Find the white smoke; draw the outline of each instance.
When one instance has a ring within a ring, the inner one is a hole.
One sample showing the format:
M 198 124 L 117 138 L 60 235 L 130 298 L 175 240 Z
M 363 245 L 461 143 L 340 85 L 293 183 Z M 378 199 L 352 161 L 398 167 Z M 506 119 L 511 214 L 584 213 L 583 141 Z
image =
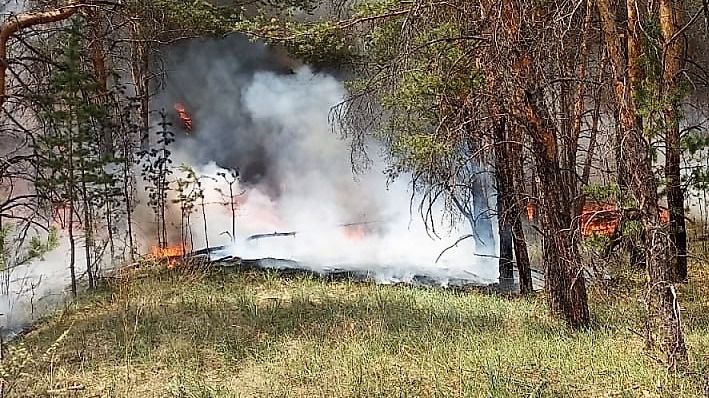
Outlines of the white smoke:
M 251 70 L 234 68 L 241 62 L 237 56 L 265 50 L 257 44 L 231 55 L 225 55 L 228 45 L 216 44 L 212 52 L 201 46 L 182 52 L 170 69 L 177 76 L 191 76 L 189 80 L 168 78 L 168 88 L 163 99 L 166 109 L 172 102 L 185 101 L 193 108 L 194 130 L 188 135 L 177 126 L 178 146 L 174 161 L 192 164 L 198 174 L 211 177 L 204 179 L 208 206 L 209 245 L 231 245 L 224 253 L 245 258 L 274 258 L 293 259 L 314 270 L 325 270 L 333 268 L 371 271 L 381 282 L 410 280 L 414 275 L 423 275 L 445 283 L 452 278 L 488 283 L 494 281 L 498 275 L 496 259 L 476 256 L 474 239 L 468 239 L 449 250 L 436 262 L 440 253 L 462 236 L 471 232 L 467 223 L 452 226 L 440 208 L 433 213 L 440 222 L 436 230 L 440 238 L 431 238 L 417 212 L 418 198 L 413 198 L 405 174 L 389 185 L 383 172 L 384 164 L 375 159 L 374 166 L 364 174 L 353 176 L 348 142 L 333 134 L 327 118 L 331 108 L 345 97 L 343 83 L 330 75 L 313 72 L 309 67 L 301 67 L 289 74 L 255 68 Z M 217 184 L 222 192 L 229 190 L 225 183 L 218 184 L 218 173 L 225 172 L 217 164 L 242 169 L 258 163 L 258 173 L 252 173 L 237 191 L 245 190 L 237 218 L 237 242 L 232 245 L 226 232 L 231 230 L 230 211 L 214 188 Z M 201 217 L 194 214 L 192 227 L 196 249 L 204 245 Z M 266 238 L 246 241 L 250 235 L 274 232 L 297 232 L 294 236 Z M 379 155 L 374 146 L 370 155 Z
M 473 239 L 465 240 L 436 260 L 441 252 L 470 231 L 467 223 L 451 226 L 441 209 L 436 209 L 438 238 L 430 237 L 416 209 L 419 200 L 412 198 L 406 175 L 388 185 L 383 171 L 384 163 L 376 160 L 368 173 L 355 176 L 351 171 L 349 143 L 332 133 L 327 117 L 331 108 L 345 97 L 344 85 L 336 78 L 302 67 L 258 44 L 247 44 L 242 38 L 222 41 L 194 42 L 169 62 L 167 86 L 153 106 L 171 110 L 175 101 L 185 102 L 194 119 L 194 129 L 189 135 L 175 123 L 177 139 L 173 155 L 174 165 L 190 164 L 201 179 L 205 196 L 209 246 L 227 246 L 219 255 L 230 255 L 246 258 L 279 258 L 296 260 L 304 267 L 321 272 L 334 268 L 371 272 L 379 282 L 409 281 L 415 276 L 426 276 L 444 285 L 453 279 L 484 283 L 493 282 L 497 277 L 496 259 L 476 256 Z M 10 294 L 0 296 L 1 325 L 5 331 L 15 331 L 42 316 L 65 299 L 69 284 L 69 246 L 65 230 L 60 236 L 60 246 L 40 259 L 13 269 L 10 275 Z M 132 217 L 136 223 L 133 230 L 143 251 L 156 243 L 154 216 L 139 185 L 139 204 Z M 226 168 L 240 170 L 242 183 L 234 187 L 239 202 L 234 243 L 230 235 L 232 219 L 228 196 L 229 186 L 219 174 L 230 175 Z M 199 205 L 191 218 L 194 249 L 207 245 Z M 85 282 L 84 244 L 81 231 L 76 231 L 76 273 Z M 179 209 L 172 203 L 169 214 L 171 244 L 179 241 Z M 246 240 L 253 235 L 274 232 L 296 232 L 295 236 Z M 375 145 L 369 154 L 378 155 Z

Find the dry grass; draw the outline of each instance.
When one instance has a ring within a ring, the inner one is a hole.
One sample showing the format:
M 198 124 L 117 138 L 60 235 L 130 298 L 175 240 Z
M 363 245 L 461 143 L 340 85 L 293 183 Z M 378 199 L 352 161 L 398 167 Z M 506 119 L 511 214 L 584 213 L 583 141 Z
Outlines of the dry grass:
M 631 331 L 640 329 L 642 312 L 634 286 L 637 278 L 629 275 L 613 297 L 596 287 L 591 294 L 595 324 L 589 331 L 571 332 L 547 315 L 542 298 L 515 299 L 403 287 L 348 283 L 329 283 L 309 278 L 283 278 L 273 274 L 214 273 L 210 275 L 166 271 L 155 267 L 132 272 L 126 280 L 111 284 L 43 324 L 21 341 L 33 355 L 9 395 L 15 397 L 237 397 L 258 396 L 291 397 L 468 396 L 472 397 L 565 396 L 701 396 L 702 374 L 709 370 L 709 290 L 707 269 L 693 275 L 693 283 L 682 289 L 687 337 L 692 359 L 690 371 L 678 376 L 669 375 L 643 351 L 643 340 Z

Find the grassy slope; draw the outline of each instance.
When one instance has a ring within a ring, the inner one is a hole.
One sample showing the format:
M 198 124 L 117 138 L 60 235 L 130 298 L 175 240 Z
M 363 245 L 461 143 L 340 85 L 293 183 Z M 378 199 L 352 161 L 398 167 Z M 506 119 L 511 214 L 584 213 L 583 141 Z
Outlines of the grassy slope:
M 301 397 L 404 396 L 501 396 L 701 396 L 702 373 L 709 370 L 709 291 L 707 274 L 692 276 L 696 283 L 682 289 L 687 337 L 692 359 L 691 372 L 680 377 L 668 376 L 643 350 L 642 339 L 628 329 L 643 330 L 637 290 L 625 289 L 612 299 L 597 289 L 591 294 L 595 325 L 590 331 L 572 333 L 547 316 L 542 298 L 514 299 L 392 286 L 326 282 L 305 278 L 287 279 L 265 274 L 228 274 L 205 277 L 149 269 L 131 274 L 130 279 L 85 298 L 64 313 L 49 320 L 22 340 L 33 356 L 10 396 L 215 397 L 266 396 Z M 68 328 L 66 336 L 54 344 Z

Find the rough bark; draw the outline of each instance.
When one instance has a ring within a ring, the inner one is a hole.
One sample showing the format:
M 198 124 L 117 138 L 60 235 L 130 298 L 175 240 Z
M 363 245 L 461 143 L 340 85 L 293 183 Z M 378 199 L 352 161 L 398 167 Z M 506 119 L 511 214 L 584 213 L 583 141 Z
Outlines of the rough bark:
M 528 90 L 524 94 L 523 100 L 527 129 L 532 139 L 532 145 L 540 181 L 540 192 L 543 210 L 542 223 L 545 235 L 543 244 L 545 276 L 545 287 L 551 311 L 564 316 L 569 325 L 575 328 L 586 327 L 590 321 L 585 281 L 582 265 L 578 258 L 578 249 L 572 226 L 572 219 L 569 206 L 570 200 L 568 189 L 564 185 L 564 175 L 559 165 L 559 157 L 556 131 L 538 90 Z
M 504 118 L 501 118 L 495 127 L 495 171 L 497 186 L 497 214 L 500 243 L 499 274 L 500 282 L 513 280 L 514 274 L 514 265 L 513 236 L 512 225 L 510 221 L 513 216 L 511 209 L 511 193 L 513 186 L 511 161 L 509 151 L 509 145 L 506 132 L 506 124 Z
M 501 9 L 505 33 L 515 45 L 512 69 L 516 86 L 511 95 L 510 108 L 514 116 L 526 131 L 531 140 L 537 175 L 544 239 L 543 246 L 544 258 L 545 288 L 550 311 L 563 317 L 572 328 L 586 327 L 590 321 L 584 276 L 574 237 L 572 233 L 571 196 L 565 183 L 567 174 L 562 168 L 558 144 L 558 133 L 547 108 L 543 101 L 543 94 L 535 84 L 539 80 L 534 71 L 534 55 L 524 42 L 518 40 L 519 33 L 524 30 L 527 19 L 522 17 L 524 11 L 516 8 L 515 2 L 502 2 Z
M 682 331 L 679 306 L 672 281 L 672 266 L 673 246 L 668 233 L 661 223 L 659 217 L 657 182 L 653 172 L 649 143 L 645 138 L 637 114 L 637 110 L 634 98 L 634 87 L 628 83 L 629 79 L 626 73 L 629 63 L 621 54 L 621 44 L 616 23 L 616 19 L 608 0 L 598 0 L 597 4 L 606 48 L 612 69 L 613 85 L 622 137 L 621 145 L 629 190 L 638 206 L 643 226 L 644 250 L 648 274 L 648 298 L 647 341 L 648 345 L 654 346 L 656 333 L 661 336 L 661 347 L 665 353 L 668 367 L 673 369 L 687 362 L 687 353 Z
M 91 60 L 94 72 L 94 77 L 97 84 L 97 97 L 96 101 L 101 107 L 106 107 L 109 101 L 108 76 L 108 68 L 106 64 L 105 37 L 106 35 L 104 25 L 101 20 L 100 15 L 98 10 L 90 10 L 86 12 L 89 22 L 89 30 L 90 40 L 88 45 L 90 50 Z M 101 147 L 102 153 L 106 156 L 110 156 L 114 154 L 115 149 L 114 145 L 113 130 L 109 124 L 104 122 L 101 126 Z
M 681 185 L 681 171 L 680 167 L 681 155 L 680 132 L 681 105 L 679 101 L 679 94 L 684 55 L 684 40 L 683 35 L 678 33 L 682 25 L 683 0 L 659 0 L 659 19 L 664 51 L 663 57 L 662 92 L 664 97 L 663 122 L 666 145 L 665 171 L 667 184 L 667 198 L 670 220 L 670 234 L 676 250 L 676 255 L 673 266 L 673 280 L 678 282 L 687 281 L 687 238 L 684 211 L 684 195 Z
M 495 149 L 497 188 L 497 200 L 500 243 L 500 258 L 499 263 L 500 279 L 512 279 L 514 275 L 514 266 L 517 266 L 519 277 L 520 293 L 524 295 L 532 292 L 532 285 L 531 270 L 521 218 L 522 210 L 519 192 L 521 188 L 522 172 L 522 146 L 515 141 L 522 137 L 512 137 L 510 129 L 517 130 L 509 126 L 502 117 L 495 128 Z

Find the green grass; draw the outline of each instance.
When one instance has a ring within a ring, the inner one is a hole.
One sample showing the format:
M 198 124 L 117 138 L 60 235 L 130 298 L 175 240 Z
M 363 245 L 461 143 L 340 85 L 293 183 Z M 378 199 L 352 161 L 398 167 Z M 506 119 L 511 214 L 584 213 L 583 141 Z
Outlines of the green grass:
M 342 282 L 330 283 L 310 278 L 284 278 L 271 274 L 246 273 L 201 275 L 151 268 L 131 273 L 129 277 L 81 299 L 78 303 L 44 323 L 19 342 L 32 354 L 21 375 L 8 384 L 12 397 L 236 397 L 259 396 L 290 397 L 446 397 L 669 396 L 701 397 L 702 375 L 709 370 L 709 289 L 706 274 L 692 276 L 696 282 L 682 289 L 686 332 L 691 358 L 690 369 L 681 375 L 670 375 L 644 351 L 642 338 L 632 331 L 642 331 L 642 311 L 633 276 L 624 281 L 616 296 L 607 295 L 601 287 L 592 289 L 593 328 L 575 333 L 548 316 L 542 296 L 528 299 L 496 297 L 477 293 L 463 294 L 448 291 Z

